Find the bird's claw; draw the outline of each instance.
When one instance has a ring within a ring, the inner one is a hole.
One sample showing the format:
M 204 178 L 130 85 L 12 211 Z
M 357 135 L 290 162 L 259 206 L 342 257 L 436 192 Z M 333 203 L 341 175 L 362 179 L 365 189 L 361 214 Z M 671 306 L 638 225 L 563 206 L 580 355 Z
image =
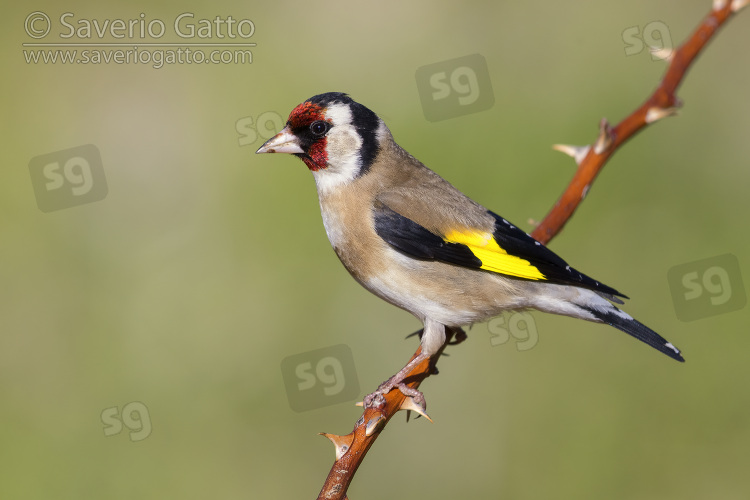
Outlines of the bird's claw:
M 385 400 L 384 393 L 379 389 L 374 392 L 366 396 L 363 400 L 363 408 L 380 408 L 385 404 Z

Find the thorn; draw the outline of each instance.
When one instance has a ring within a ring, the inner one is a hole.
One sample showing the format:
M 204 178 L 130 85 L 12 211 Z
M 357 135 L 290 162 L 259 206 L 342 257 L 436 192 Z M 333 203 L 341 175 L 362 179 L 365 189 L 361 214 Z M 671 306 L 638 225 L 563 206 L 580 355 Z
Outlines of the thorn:
M 368 421 L 365 428 L 365 435 L 368 437 L 381 430 L 385 423 L 386 417 L 379 413 Z
M 412 397 L 406 397 L 400 406 L 399 410 L 413 411 L 430 421 L 432 423 L 434 423 L 432 419 L 428 415 L 424 409 L 419 405 L 415 403 Z
M 555 144 L 551 147 L 555 150 L 563 153 L 575 159 L 576 164 L 580 165 L 583 160 L 586 156 L 591 148 L 590 145 L 584 146 L 576 146 L 560 144 Z
M 336 461 L 346 454 L 354 440 L 354 434 L 352 433 L 345 436 L 341 436 L 327 433 L 318 433 L 327 438 L 334 444 L 335 448 L 336 456 Z
M 654 58 L 667 62 L 671 62 L 674 56 L 674 50 L 670 48 L 665 48 L 651 47 L 650 45 L 649 50 Z
M 731 10 L 735 13 L 742 9 L 750 4 L 750 0 L 733 0 L 731 6 Z
M 650 124 L 661 119 L 677 114 L 678 106 L 668 108 L 652 107 L 648 109 L 645 119 L 646 123 Z
M 354 406 L 363 407 L 364 405 L 363 401 L 361 401 L 354 404 L 356 405 Z
M 600 130 L 599 135 L 593 149 L 595 154 L 600 155 L 610 149 L 612 145 L 613 140 L 612 133 L 612 127 L 604 117 L 600 122 L 599 126 Z
M 717 11 L 721 10 L 726 7 L 727 3 L 727 0 L 713 0 L 713 11 Z

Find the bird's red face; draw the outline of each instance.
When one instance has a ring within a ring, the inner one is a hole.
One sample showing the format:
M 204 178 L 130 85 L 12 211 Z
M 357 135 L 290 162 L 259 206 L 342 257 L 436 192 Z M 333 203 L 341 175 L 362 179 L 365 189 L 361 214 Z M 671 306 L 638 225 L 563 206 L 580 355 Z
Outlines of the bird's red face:
M 326 108 L 322 105 L 308 100 L 297 106 L 290 114 L 285 127 L 279 133 L 264 144 L 257 152 L 262 153 L 290 153 L 300 158 L 312 172 L 327 168 L 329 159 L 327 150 L 328 142 L 326 134 L 333 126 L 332 120 L 325 115 Z
M 379 148 L 378 132 L 385 127 L 375 113 L 341 93 L 327 93 L 315 96 L 307 100 L 292 110 L 285 127 L 258 149 L 257 153 L 288 153 L 299 157 L 315 175 L 318 186 L 336 184 L 354 179 L 370 166 L 376 155 Z
M 287 126 L 294 135 L 301 138 L 312 139 L 312 142 L 308 145 L 306 153 L 296 153 L 303 161 L 311 171 L 316 171 L 326 167 L 328 163 L 327 146 L 327 139 L 324 134 L 332 127 L 331 122 L 326 120 L 324 114 L 324 109 L 321 105 L 306 101 L 295 108 L 290 114 L 287 122 Z

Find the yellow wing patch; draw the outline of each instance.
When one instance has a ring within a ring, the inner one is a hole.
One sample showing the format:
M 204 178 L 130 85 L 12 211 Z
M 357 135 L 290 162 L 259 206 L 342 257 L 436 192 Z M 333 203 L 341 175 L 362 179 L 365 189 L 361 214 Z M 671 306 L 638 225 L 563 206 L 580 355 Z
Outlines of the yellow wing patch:
M 462 231 L 454 230 L 446 233 L 444 239 L 449 242 L 461 244 L 467 246 L 474 255 L 482 262 L 481 269 L 526 279 L 537 280 L 545 280 L 546 278 L 539 270 L 528 261 L 516 256 L 510 255 L 498 245 L 492 234 L 478 231 Z

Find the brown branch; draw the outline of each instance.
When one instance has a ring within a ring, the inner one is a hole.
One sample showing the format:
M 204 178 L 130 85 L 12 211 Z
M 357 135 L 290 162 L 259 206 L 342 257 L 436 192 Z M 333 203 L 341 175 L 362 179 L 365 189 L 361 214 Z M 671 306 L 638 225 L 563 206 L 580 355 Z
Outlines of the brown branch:
M 411 398 L 407 398 L 400 390 L 393 390 L 385 395 L 385 404 L 380 407 L 367 407 L 356 423 L 353 431 L 345 436 L 321 433 L 333 442 L 336 449 L 336 460 L 317 499 L 332 500 L 346 498 L 346 491 L 356 471 L 369 449 L 377 438 L 380 432 L 391 418 L 400 410 L 419 410 L 410 406 L 412 402 Z M 449 345 L 454 345 L 465 340 L 466 334 L 460 329 L 447 328 L 446 333 L 446 342 L 436 355 L 416 366 L 405 379 L 406 384 L 412 388 L 417 389 L 425 378 L 436 371 L 435 366 L 444 349 Z M 421 351 L 420 347 L 410 359 L 414 359 Z
M 693 62 L 722 25 L 734 14 L 748 4 L 747 0 L 714 0 L 714 7 L 684 44 L 667 57 L 670 64 L 660 84 L 649 98 L 637 109 L 613 128 L 603 119 L 601 123 L 599 137 L 594 145 L 581 147 L 558 145 L 553 147 L 573 157 L 579 165 L 573 178 L 564 192 L 541 223 L 530 235 L 545 245 L 558 233 L 573 214 L 586 195 L 592 183 L 607 161 L 620 146 L 646 126 L 660 119 L 674 114 L 681 103 L 675 93 Z
M 662 118 L 672 115 L 680 104 L 675 92 L 695 59 L 721 26 L 734 14 L 748 4 L 750 0 L 714 0 L 712 10 L 686 42 L 669 56 L 670 65 L 657 89 L 641 106 L 613 128 L 603 119 L 601 123 L 599 137 L 593 146 L 576 147 L 559 145 L 554 148 L 574 157 L 579 166 L 573 178 L 562 195 L 539 226 L 533 231 L 532 236 L 545 245 L 561 230 L 586 195 L 592 183 L 606 162 L 618 148 L 644 127 Z M 369 449 L 390 419 L 400 410 L 411 408 L 411 399 L 406 397 L 398 390 L 391 390 L 385 397 L 385 404 L 377 408 L 366 408 L 351 433 L 345 436 L 322 434 L 333 442 L 336 448 L 336 459 L 318 497 L 319 500 L 338 500 L 347 498 L 346 492 L 353 477 Z M 461 329 L 448 329 L 446 343 L 437 355 L 415 367 L 406 379 L 408 385 L 415 389 L 434 371 L 438 357 L 449 343 L 458 343 L 466 337 Z M 418 349 L 412 359 L 420 353 Z

